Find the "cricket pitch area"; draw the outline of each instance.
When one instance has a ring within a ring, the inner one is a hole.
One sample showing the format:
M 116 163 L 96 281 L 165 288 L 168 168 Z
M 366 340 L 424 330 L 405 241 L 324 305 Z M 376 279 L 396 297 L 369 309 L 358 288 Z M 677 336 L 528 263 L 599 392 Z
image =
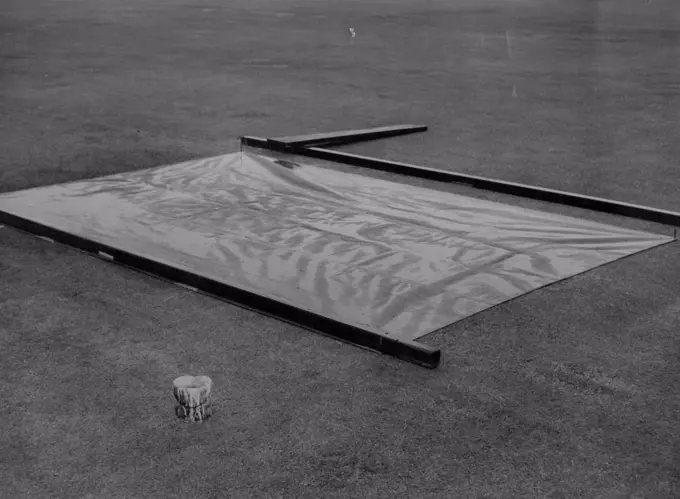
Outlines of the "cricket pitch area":
M 266 155 L 256 149 L 168 166 L 0 195 L 0 222 L 32 231 L 187 286 L 201 290 L 351 342 L 430 367 L 438 367 L 441 352 L 415 341 L 427 334 L 518 296 L 621 258 L 673 241 L 674 238 L 516 207 L 353 174 L 306 164 L 291 154 Z M 317 150 L 322 138 L 296 140 L 269 140 L 300 153 Z M 664 215 L 680 225 L 680 214 L 640 208 L 648 217 Z M 335 132 L 327 142 L 342 140 L 344 134 Z

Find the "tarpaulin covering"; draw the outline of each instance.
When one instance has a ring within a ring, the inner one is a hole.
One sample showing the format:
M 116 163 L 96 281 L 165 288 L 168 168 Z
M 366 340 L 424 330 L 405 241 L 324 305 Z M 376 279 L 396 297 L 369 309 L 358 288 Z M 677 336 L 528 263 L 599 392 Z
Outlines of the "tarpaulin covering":
M 671 238 L 447 193 L 253 154 L 237 153 L 182 164 L 0 195 L 0 210 L 24 218 L 280 301 L 342 322 L 410 341 L 502 302 L 614 260 L 671 241 Z

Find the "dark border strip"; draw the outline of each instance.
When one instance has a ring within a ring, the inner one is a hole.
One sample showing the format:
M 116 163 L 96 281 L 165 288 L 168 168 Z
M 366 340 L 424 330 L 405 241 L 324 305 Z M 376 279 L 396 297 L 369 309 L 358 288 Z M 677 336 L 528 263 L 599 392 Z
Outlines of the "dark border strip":
M 242 145 L 283 152 L 383 171 L 443 182 L 464 184 L 485 190 L 601 212 L 673 226 L 680 226 L 680 213 L 643 206 L 534 186 L 430 168 L 314 147 L 306 147 L 284 148 L 263 138 L 248 136 L 243 136 L 241 140 Z
M 0 210 L 0 222 L 20 230 L 67 245 L 117 263 L 163 279 L 199 290 L 210 295 L 241 306 L 366 349 L 385 354 L 425 367 L 433 369 L 439 366 L 441 354 L 440 350 L 421 343 L 395 338 L 340 322 L 230 285 L 183 270 L 91 240 L 20 217 Z
M 268 138 L 269 141 L 280 146 L 293 148 L 298 147 L 304 147 L 319 146 L 330 147 L 380 139 L 422 132 L 429 128 L 425 125 L 408 125 L 401 125 L 378 127 L 367 129 L 344 131 L 293 136 Z

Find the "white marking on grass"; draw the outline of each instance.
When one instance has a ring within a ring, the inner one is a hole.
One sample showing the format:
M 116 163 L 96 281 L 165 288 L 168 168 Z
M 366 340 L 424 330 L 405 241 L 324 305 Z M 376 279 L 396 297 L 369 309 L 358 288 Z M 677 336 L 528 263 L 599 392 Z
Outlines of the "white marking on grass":
M 512 51 L 511 40 L 510 35 L 508 30 L 507 29 L 505 33 L 506 35 L 506 43 L 508 51 L 509 58 L 512 59 Z
M 271 59 L 249 59 L 242 62 L 251 66 L 263 68 L 287 68 L 290 66 L 286 64 L 278 64 L 274 63 Z
M 112 261 L 114 258 L 113 256 L 107 253 L 100 251 L 98 251 L 98 254 L 101 258 Z
M 179 282 L 174 282 L 176 285 L 184 288 L 194 292 L 198 292 L 199 291 L 198 288 Z
M 56 242 L 54 240 L 48 237 L 44 236 L 36 236 L 39 238 L 48 242 L 52 243 Z

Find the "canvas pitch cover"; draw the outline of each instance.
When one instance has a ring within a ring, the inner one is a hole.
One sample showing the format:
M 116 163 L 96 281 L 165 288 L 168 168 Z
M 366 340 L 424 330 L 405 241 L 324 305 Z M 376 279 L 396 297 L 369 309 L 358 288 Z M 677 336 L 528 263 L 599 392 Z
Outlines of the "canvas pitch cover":
M 348 327 L 345 339 L 353 342 L 362 331 L 375 340 L 363 345 L 395 354 L 388 345 L 421 349 L 431 356 L 437 351 L 416 342 L 424 335 L 523 294 L 637 252 L 670 242 L 673 238 L 383 180 L 299 162 L 297 157 L 248 151 L 143 170 L 0 195 L 0 221 L 91 250 L 99 248 L 128 257 L 129 262 L 143 262 L 165 278 L 193 276 L 186 283 L 216 283 L 227 287 L 255 308 L 260 297 L 274 315 L 341 337 L 328 329 Z

